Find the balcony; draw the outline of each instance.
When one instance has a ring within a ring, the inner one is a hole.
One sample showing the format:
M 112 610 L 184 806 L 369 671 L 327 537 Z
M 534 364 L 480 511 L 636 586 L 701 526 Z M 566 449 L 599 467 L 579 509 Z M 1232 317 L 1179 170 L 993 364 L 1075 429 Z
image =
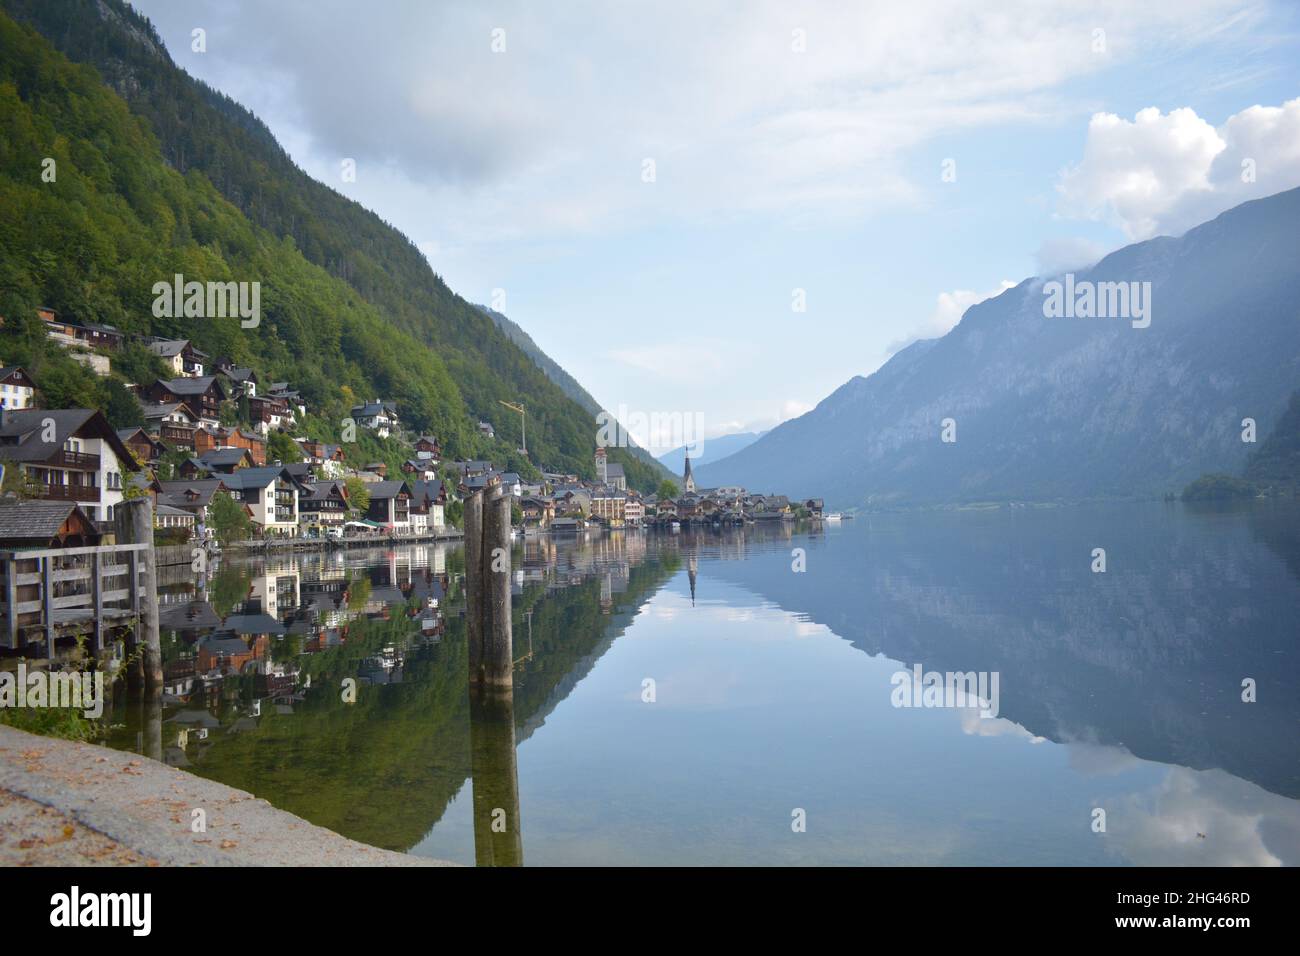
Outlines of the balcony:
M 101 456 L 61 449 L 41 465 L 45 467 L 56 468 L 64 468 L 88 471 L 98 471 L 100 467 Z
M 37 498 L 45 500 L 68 501 L 98 503 L 100 499 L 100 488 L 92 486 L 40 484 Z

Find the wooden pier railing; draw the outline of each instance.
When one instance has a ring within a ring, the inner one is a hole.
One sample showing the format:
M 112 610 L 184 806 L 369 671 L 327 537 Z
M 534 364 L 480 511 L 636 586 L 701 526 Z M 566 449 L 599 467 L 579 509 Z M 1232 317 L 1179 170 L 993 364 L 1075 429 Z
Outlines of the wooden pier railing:
M 0 646 L 18 650 L 34 638 L 45 640 L 47 655 L 52 658 L 57 637 L 89 632 L 95 652 L 103 648 L 105 630 L 139 620 L 143 604 L 150 600 L 141 577 L 145 551 L 153 546 L 148 543 L 60 549 L 0 551 Z

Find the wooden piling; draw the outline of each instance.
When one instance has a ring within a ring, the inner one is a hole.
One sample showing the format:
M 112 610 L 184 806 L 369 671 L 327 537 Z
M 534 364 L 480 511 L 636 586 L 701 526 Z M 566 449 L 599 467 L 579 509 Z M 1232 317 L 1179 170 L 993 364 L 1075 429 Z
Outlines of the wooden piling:
M 465 576 L 466 625 L 470 682 L 475 683 L 480 680 L 483 658 L 483 602 L 484 588 L 481 575 L 483 542 L 483 497 L 481 492 L 475 492 L 465 497 L 463 505 Z
M 150 545 L 135 556 L 139 588 L 144 592 L 138 596 L 139 622 L 134 637 L 135 649 L 142 649 L 140 668 L 143 672 L 143 688 L 146 693 L 161 692 L 163 681 L 159 626 L 159 610 L 156 580 L 156 560 L 153 549 L 153 515 L 152 502 L 147 498 L 123 500 L 115 508 L 115 529 L 118 542 L 124 544 L 142 543 Z M 139 685 L 132 686 L 132 671 L 128 669 L 128 690 L 137 690 Z
M 480 682 L 485 684 L 511 686 L 513 671 L 511 570 L 511 497 L 497 485 L 490 490 L 483 506 L 482 580 L 483 584 L 483 650 L 480 672 Z
M 507 686 L 480 686 L 470 688 L 472 803 L 476 865 L 481 866 L 508 867 L 522 866 L 523 860 L 512 689 Z

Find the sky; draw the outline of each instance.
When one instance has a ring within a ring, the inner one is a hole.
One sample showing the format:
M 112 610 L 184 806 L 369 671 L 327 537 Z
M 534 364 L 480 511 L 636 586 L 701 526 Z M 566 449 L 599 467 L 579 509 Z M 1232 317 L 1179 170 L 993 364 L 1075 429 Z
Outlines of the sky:
M 603 404 L 664 425 L 635 437 L 658 453 L 685 443 L 677 422 L 701 424 L 704 437 L 766 428 L 805 412 L 855 375 L 869 375 L 909 342 L 945 334 L 969 306 L 1025 278 L 1079 268 L 1132 241 L 1183 231 L 1236 204 L 1300 185 L 1300 3 L 1210 0 L 825 3 L 775 2 L 433 2 L 418 0 L 132 0 L 154 23 L 177 64 L 252 109 L 307 173 L 367 206 L 410 237 L 455 292 L 508 314 Z

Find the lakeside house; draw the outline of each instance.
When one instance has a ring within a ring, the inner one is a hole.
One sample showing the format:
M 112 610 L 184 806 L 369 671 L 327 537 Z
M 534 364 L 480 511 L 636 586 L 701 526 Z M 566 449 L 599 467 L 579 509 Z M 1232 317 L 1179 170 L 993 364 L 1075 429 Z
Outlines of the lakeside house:
M 405 480 L 382 480 L 369 484 L 370 501 L 365 517 L 386 527 L 397 533 L 409 533 L 411 529 L 411 489 Z
M 298 503 L 300 531 L 314 526 L 327 527 L 341 526 L 347 520 L 349 508 L 346 486 L 343 482 L 330 480 L 305 484 L 305 492 L 300 494 Z
M 140 466 L 101 412 L 88 409 L 25 409 L 12 411 L 0 409 L 0 459 L 19 466 L 35 490 L 35 497 L 44 500 L 77 502 L 92 521 L 107 522 L 112 520 L 115 506 L 123 499 L 123 474 L 140 470 Z
M 299 495 L 307 490 L 305 486 L 283 467 L 242 467 L 222 477 L 222 481 L 236 499 L 248 507 L 252 520 L 263 534 L 287 535 L 296 533 L 299 520 L 298 505 Z

